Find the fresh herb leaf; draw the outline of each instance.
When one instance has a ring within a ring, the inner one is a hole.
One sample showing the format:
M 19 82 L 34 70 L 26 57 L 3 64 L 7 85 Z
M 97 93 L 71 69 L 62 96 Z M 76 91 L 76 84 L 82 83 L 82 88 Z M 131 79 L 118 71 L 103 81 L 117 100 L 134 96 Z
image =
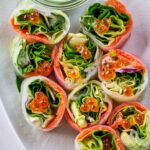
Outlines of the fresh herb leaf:
M 23 81 L 23 79 L 22 79 L 18 76 L 16 74 L 16 82 L 19 93 L 21 90 L 21 85 Z

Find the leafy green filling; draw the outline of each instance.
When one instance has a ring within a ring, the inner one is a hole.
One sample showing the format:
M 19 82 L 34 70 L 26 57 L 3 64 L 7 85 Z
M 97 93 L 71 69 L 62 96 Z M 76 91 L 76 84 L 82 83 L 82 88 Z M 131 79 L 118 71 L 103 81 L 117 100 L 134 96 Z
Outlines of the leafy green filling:
M 43 113 L 33 113 L 32 110 L 31 111 L 29 107 L 26 108 L 27 113 L 32 117 L 38 117 L 42 119 L 44 121 L 46 118 L 47 120 L 47 115 L 52 115 L 52 114 L 54 115 L 56 110 L 59 106 L 60 100 L 60 94 L 56 92 L 55 91 L 55 90 L 47 86 L 44 82 L 39 80 L 36 80 L 32 82 L 28 87 L 29 93 L 30 91 L 30 96 L 32 99 L 30 102 L 32 101 L 34 97 L 36 92 L 43 92 L 48 98 L 50 105 L 50 107 L 48 111 Z
M 80 143 L 82 147 L 80 148 L 83 150 L 103 150 L 107 149 L 112 150 L 116 150 L 117 148 L 115 144 L 115 140 L 114 136 L 110 133 L 106 131 L 98 130 L 94 131 L 89 136 L 85 138 L 81 141 L 78 143 Z
M 86 29 L 89 32 L 97 39 L 103 43 L 105 45 L 109 45 L 110 42 L 115 38 L 120 35 L 124 32 L 126 27 L 129 20 L 130 19 L 128 15 L 124 13 L 118 13 L 114 8 L 110 6 L 106 6 L 99 4 L 101 3 L 96 3 L 92 5 L 88 8 L 88 9 L 86 13 L 81 18 L 81 23 Z M 110 25 L 109 30 L 104 33 L 100 34 L 97 34 L 94 29 L 96 25 L 96 19 L 101 20 L 107 19 L 105 18 L 109 19 L 110 23 Z
M 67 64 L 72 64 L 73 66 L 77 66 L 80 71 L 81 74 L 84 78 L 86 75 L 85 69 L 94 61 L 94 59 L 97 48 L 95 44 L 93 43 L 95 42 L 89 41 L 87 45 L 88 50 L 91 52 L 92 56 L 90 59 L 86 60 L 84 60 L 84 59 L 79 52 L 78 53 L 75 49 L 71 48 L 67 42 L 65 43 L 64 44 L 63 50 L 63 54 L 62 54 L 64 58 L 63 57 L 63 62 Z
M 141 72 L 135 72 L 133 73 L 116 73 L 116 78 L 114 80 L 115 83 L 123 89 L 128 86 L 132 87 L 133 89 L 134 96 L 136 93 L 137 93 L 139 89 L 137 88 L 142 84 L 143 80 L 143 76 L 142 76 Z
M 20 15 L 16 16 L 15 19 L 15 23 L 16 21 L 18 25 L 19 23 L 19 28 L 20 30 L 24 30 L 24 29 L 28 31 L 29 34 L 44 34 L 44 35 L 52 37 L 53 35 L 57 33 L 58 35 L 61 34 L 64 29 L 65 23 L 65 18 L 62 16 L 58 14 L 53 13 L 52 12 L 50 16 L 45 16 L 41 14 L 39 14 L 40 21 L 38 23 L 34 23 L 31 21 L 27 19 L 25 19 L 25 14 L 26 16 L 31 14 L 35 12 L 37 10 L 31 9 L 27 10 L 20 10 Z
M 88 15 L 92 15 L 97 18 L 101 20 L 105 18 L 109 18 L 111 15 L 115 15 L 116 16 L 124 21 L 128 21 L 129 20 L 129 16 L 124 13 L 121 13 L 121 14 L 116 11 L 115 8 L 114 8 L 110 6 L 101 5 L 100 3 L 96 3 L 92 5 L 88 8 Z
M 33 71 L 38 67 L 39 67 L 41 63 L 47 61 L 51 64 L 52 62 L 52 58 L 50 57 L 52 50 L 46 45 L 42 43 L 38 42 L 35 43 L 27 44 L 20 49 L 20 52 L 17 59 L 17 63 L 20 69 L 21 74 L 26 74 Z
M 49 16 L 48 20 L 50 24 L 51 24 L 49 28 L 50 34 L 53 34 L 60 31 L 60 32 L 64 29 L 65 19 L 63 16 L 53 13 L 52 12 L 53 18 L 50 18 Z
M 77 107 L 78 111 L 80 114 L 85 116 L 86 121 L 90 123 L 90 122 L 92 118 L 92 122 L 97 122 L 95 121 L 99 120 L 99 116 L 101 115 L 103 107 L 105 104 L 104 99 L 104 95 L 102 90 L 100 86 L 95 83 L 90 83 L 88 84 L 74 94 L 71 100 L 70 104 L 71 106 L 71 103 L 75 102 Z M 93 111 L 87 112 L 81 112 L 80 109 L 81 105 L 85 103 L 85 100 L 88 98 L 95 98 L 98 102 L 99 111 L 97 112 L 91 112 Z M 76 111 L 75 113 L 72 109 L 74 115 L 75 115 L 76 118 L 80 118 L 80 116 L 76 116 Z M 91 119 L 88 119 L 89 118 Z

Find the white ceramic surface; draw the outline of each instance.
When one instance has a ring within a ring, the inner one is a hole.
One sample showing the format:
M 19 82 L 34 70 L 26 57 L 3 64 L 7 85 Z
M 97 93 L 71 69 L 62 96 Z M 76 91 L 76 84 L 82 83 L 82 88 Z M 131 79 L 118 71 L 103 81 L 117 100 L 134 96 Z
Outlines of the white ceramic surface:
M 0 100 L 0 120 L 2 120 L 4 121 L 1 121 L 0 126 L 0 149 L 3 150 L 25 150 L 25 149 L 22 143 L 18 137 L 13 127 L 12 126 L 12 125 L 1 102 Z
M 16 87 L 14 70 L 11 63 L 9 53 L 9 47 L 12 40 L 15 34 L 8 23 L 8 19 L 11 13 L 16 6 L 17 1 L 13 0 L 12 1 L 6 0 L 4 1 L 0 1 L 0 96 L 2 99 L 2 103 L 5 110 L 9 118 L 11 123 L 15 130 L 18 136 L 26 148 L 28 150 L 74 150 L 74 139 L 77 134 L 77 132 L 72 129 L 67 123 L 64 119 L 58 128 L 57 128 L 51 132 L 44 133 L 33 128 L 26 123 L 22 114 L 21 108 L 21 104 L 19 94 Z M 149 0 L 144 1 L 142 0 L 122 0 L 129 10 L 133 13 L 134 25 L 133 31 L 131 37 L 126 44 L 123 49 L 136 55 L 143 60 L 143 61 L 147 66 L 150 72 L 150 26 L 149 28 L 150 22 L 150 10 L 149 8 L 150 4 Z M 77 9 L 67 12 L 71 20 L 71 27 L 70 31 L 74 32 L 79 30 L 79 17 L 88 4 L 99 0 L 89 0 L 89 1 Z M 139 100 L 148 107 L 150 108 L 150 86 L 149 83 L 145 93 Z

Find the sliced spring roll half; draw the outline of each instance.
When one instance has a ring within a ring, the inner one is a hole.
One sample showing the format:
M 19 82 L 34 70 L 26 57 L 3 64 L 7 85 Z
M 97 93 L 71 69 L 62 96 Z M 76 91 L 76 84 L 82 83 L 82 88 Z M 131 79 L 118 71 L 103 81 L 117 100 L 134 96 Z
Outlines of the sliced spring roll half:
M 126 52 L 116 49 L 115 49 L 108 51 L 110 52 L 106 54 L 102 57 L 100 65 L 98 74 L 99 78 L 102 82 L 102 87 L 105 92 L 111 97 L 118 102 L 129 101 L 137 99 L 146 87 L 148 82 L 148 72 L 146 68 L 146 67 L 141 60 L 140 60 L 135 56 Z
M 47 76 L 51 75 L 50 74 L 53 70 L 53 64 L 56 53 L 56 49 L 53 49 L 53 47 L 40 42 L 36 42 L 28 43 L 27 40 L 20 37 L 16 37 L 13 41 L 11 49 L 11 53 L 12 61 L 16 71 L 17 75 L 18 75 L 23 78 L 25 78 L 38 75 Z
M 89 7 L 81 17 L 80 19 L 81 27 L 84 33 L 85 33 L 95 41 L 100 47 L 102 49 L 105 51 L 108 51 L 109 49 L 116 48 L 120 48 L 126 41 L 130 35 L 132 28 L 133 24 L 131 15 L 126 9 L 124 5 L 118 0 L 108 0 L 105 4 L 95 3 L 90 6 Z
M 31 77 L 24 80 L 22 84 L 21 90 L 22 102 L 22 108 L 25 118 L 29 124 L 43 131 L 49 131 L 57 127 L 62 119 L 65 110 L 67 99 L 66 93 L 65 92 L 59 85 L 47 78 L 42 76 L 34 76 L 36 77 Z
M 55 44 L 61 41 L 67 33 L 70 27 L 70 23 L 69 19 L 66 14 L 59 10 L 53 10 L 41 7 L 36 5 L 36 7 L 34 4 L 30 3 L 28 4 L 24 3 L 21 5 L 15 10 L 10 18 L 10 23 L 14 30 L 18 33 L 24 38 L 30 42 L 34 42 L 36 41 L 41 42 L 47 44 Z
M 122 104 L 118 106 L 114 109 L 109 117 L 108 121 L 108 125 L 115 129 L 119 134 L 121 139 L 127 150 L 149 150 L 150 148 L 150 112 L 146 107 L 139 103 L 134 101 L 130 102 L 127 102 Z
M 119 137 L 115 131 L 111 127 L 102 125 L 98 125 L 87 129 L 85 129 L 79 133 L 75 140 L 75 146 L 76 150 L 125 150 L 124 146 L 123 146 Z
M 106 121 L 112 110 L 112 102 L 110 98 L 105 94 L 101 87 L 101 83 L 99 81 L 93 80 L 91 81 L 87 82 L 89 83 L 82 84 L 77 87 L 69 94 L 68 98 L 67 107 L 65 115 L 67 120 L 69 123 L 75 130 L 80 131 L 86 128 L 93 126 L 97 124 L 104 124 Z
M 55 75 L 59 83 L 67 90 L 71 90 L 78 85 L 86 82 L 90 79 L 95 77 L 96 76 L 98 67 L 97 67 L 99 63 L 99 59 L 102 53 L 99 48 L 95 45 L 96 44 L 85 35 L 81 33 L 69 33 L 65 39 L 58 45 L 54 48 L 58 49 L 58 55 L 57 55 L 54 63 L 54 67 Z

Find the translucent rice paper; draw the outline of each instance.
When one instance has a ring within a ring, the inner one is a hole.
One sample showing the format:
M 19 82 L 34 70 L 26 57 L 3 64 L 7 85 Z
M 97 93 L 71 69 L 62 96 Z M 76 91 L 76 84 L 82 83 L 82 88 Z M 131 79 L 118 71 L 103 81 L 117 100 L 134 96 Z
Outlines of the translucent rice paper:
M 44 133 L 33 128 L 28 125 L 24 119 L 21 109 L 21 103 L 19 94 L 16 87 L 14 70 L 10 60 L 9 49 L 10 43 L 15 35 L 15 33 L 10 26 L 8 22 L 10 15 L 16 6 L 17 1 L 4 0 L 6 1 L 0 1 L 0 19 L 1 17 L 0 24 L 0 84 L 0 96 L 2 100 L 3 105 L 14 128 L 19 137 L 25 146 L 27 150 L 58 150 L 62 149 L 69 150 L 74 150 L 73 143 L 74 145 L 74 140 L 77 134 L 69 125 L 65 120 L 61 123 L 59 127 L 49 133 Z M 150 26 L 149 28 L 150 22 L 150 18 L 149 16 L 150 12 L 149 8 L 150 4 L 150 0 L 121 0 L 127 7 L 128 10 L 132 13 L 134 21 L 134 25 L 132 33 L 130 38 L 123 48 L 121 48 L 125 50 L 138 56 L 147 66 L 150 72 Z M 91 3 L 96 2 L 100 2 L 100 0 L 90 0 L 82 6 L 75 10 L 69 11 L 66 13 L 69 15 L 71 22 L 71 32 L 76 32 L 80 29 L 79 22 L 79 18 L 85 8 Z M 144 104 L 150 109 L 150 85 L 148 85 L 145 94 L 139 100 Z

